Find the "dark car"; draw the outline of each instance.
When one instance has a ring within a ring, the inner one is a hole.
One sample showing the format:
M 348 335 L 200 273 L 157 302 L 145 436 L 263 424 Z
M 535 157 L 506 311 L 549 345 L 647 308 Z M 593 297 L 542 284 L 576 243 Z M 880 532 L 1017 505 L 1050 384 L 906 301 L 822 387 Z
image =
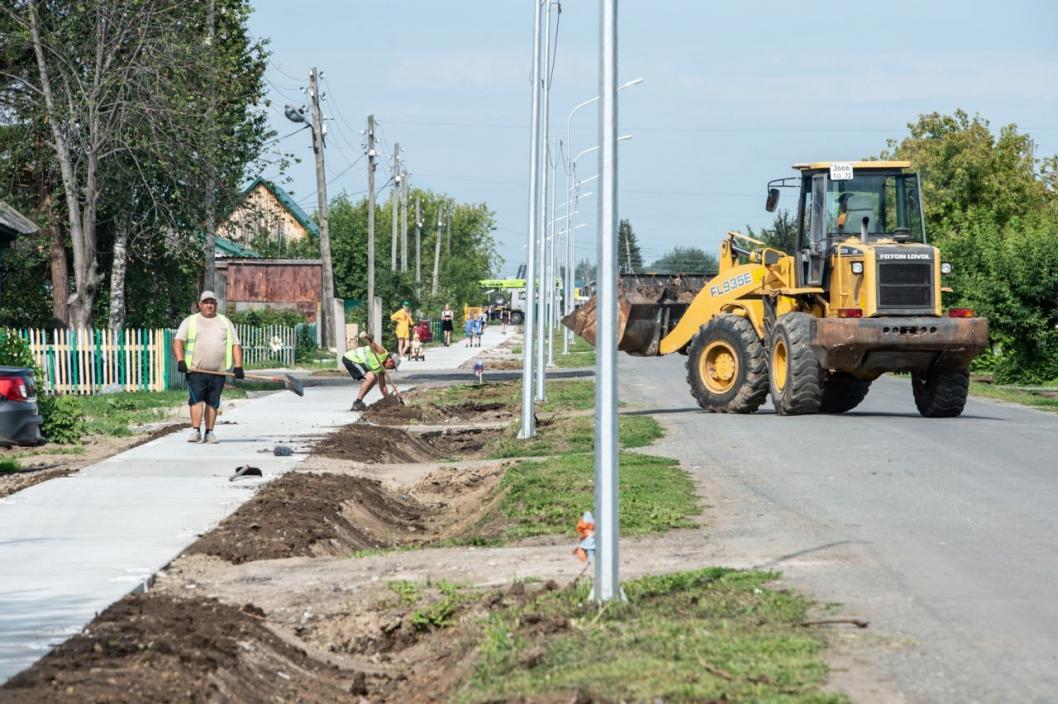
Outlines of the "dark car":
M 418 334 L 422 343 L 426 344 L 432 341 L 432 330 L 429 322 L 424 320 L 417 323 L 412 330 L 413 334 Z
M 39 412 L 37 402 L 37 388 L 33 372 L 29 368 L 0 366 L 0 446 L 23 445 L 35 445 L 40 443 L 42 439 L 40 428 L 43 420 Z

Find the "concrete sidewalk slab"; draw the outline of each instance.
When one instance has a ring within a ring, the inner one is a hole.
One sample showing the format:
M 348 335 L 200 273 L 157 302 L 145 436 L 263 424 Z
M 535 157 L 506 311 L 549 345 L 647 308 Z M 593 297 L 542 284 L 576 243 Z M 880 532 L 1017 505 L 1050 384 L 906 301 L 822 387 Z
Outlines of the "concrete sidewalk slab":
M 349 378 L 345 384 L 310 387 L 303 398 L 284 391 L 248 401 L 223 412 L 216 427 L 219 444 L 186 443 L 186 432 L 182 430 L 131 449 L 70 475 L 38 484 L 0 500 L 0 683 L 33 663 L 55 645 L 84 628 L 99 612 L 131 591 L 145 589 L 154 574 L 253 495 L 259 486 L 299 465 L 313 442 L 360 417 L 349 410 L 358 386 Z M 402 363 L 402 370 L 427 371 L 452 370 L 483 351 L 507 340 L 495 325 L 485 332 L 481 348 L 465 348 L 461 342 L 450 347 L 428 348 L 427 361 Z M 264 477 L 228 480 L 237 467 L 246 463 L 261 469 Z M 272 448 L 285 444 L 300 453 L 287 457 L 274 457 Z M 380 397 L 376 387 L 366 399 L 370 403 Z

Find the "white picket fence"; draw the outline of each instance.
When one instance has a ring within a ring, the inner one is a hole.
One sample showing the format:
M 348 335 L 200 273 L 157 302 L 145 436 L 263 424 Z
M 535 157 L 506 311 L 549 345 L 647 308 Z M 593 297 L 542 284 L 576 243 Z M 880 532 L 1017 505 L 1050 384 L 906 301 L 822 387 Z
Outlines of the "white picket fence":
M 242 348 L 244 366 L 259 365 L 263 363 L 273 364 L 277 367 L 288 367 L 293 366 L 295 359 L 296 337 L 294 328 L 283 326 L 252 327 L 244 325 L 237 325 L 236 329 Z

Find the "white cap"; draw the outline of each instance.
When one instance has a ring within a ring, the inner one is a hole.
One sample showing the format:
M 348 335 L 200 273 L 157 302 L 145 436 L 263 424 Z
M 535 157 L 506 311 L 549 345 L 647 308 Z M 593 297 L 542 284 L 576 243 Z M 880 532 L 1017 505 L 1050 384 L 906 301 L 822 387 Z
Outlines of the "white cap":
M 209 290 L 206 290 L 201 293 L 199 300 L 201 302 L 207 300 L 212 300 L 216 301 L 217 297 L 214 292 Z

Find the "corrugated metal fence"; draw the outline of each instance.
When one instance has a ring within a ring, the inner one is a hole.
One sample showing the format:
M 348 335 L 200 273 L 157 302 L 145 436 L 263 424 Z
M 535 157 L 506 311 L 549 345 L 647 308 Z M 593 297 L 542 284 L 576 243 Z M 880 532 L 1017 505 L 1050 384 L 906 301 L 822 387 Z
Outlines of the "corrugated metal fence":
M 184 388 L 183 375 L 178 372 L 172 345 L 176 331 L 171 329 L 76 330 L 59 328 L 51 330 L 35 329 L 20 329 L 15 332 L 28 343 L 30 351 L 43 377 L 37 380 L 39 388 L 48 394 L 90 394 L 105 391 L 151 391 Z M 257 328 L 236 325 L 244 355 L 244 366 L 273 365 L 277 367 L 294 366 L 297 336 L 294 328 L 282 326 Z

